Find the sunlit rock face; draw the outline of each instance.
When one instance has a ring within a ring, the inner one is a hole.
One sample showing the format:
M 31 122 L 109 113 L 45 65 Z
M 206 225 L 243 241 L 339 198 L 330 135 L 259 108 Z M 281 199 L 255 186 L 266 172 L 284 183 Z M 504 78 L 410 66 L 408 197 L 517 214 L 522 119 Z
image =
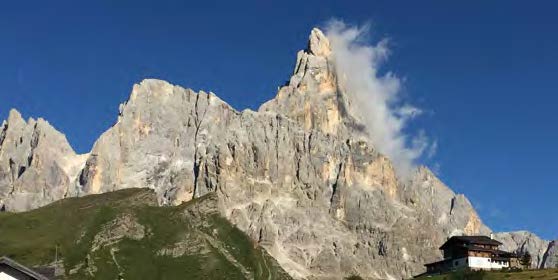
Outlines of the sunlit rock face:
M 89 155 L 76 156 L 64 137 L 41 120 L 26 122 L 12 115 L 0 133 L 0 197 L 10 212 L 31 209 L 63 197 L 107 192 L 125 188 L 146 187 L 156 190 L 159 205 L 176 205 L 211 192 L 217 193 L 226 217 L 252 238 L 256 244 L 263 246 L 294 278 L 321 279 L 339 279 L 355 273 L 369 279 L 402 279 L 424 271 L 423 264 L 441 258 L 438 248 L 451 234 L 489 234 L 490 230 L 484 225 L 466 197 L 453 192 L 425 167 L 416 170 L 410 181 L 399 181 L 389 158 L 379 153 L 363 131 L 363 125 L 351 116 L 351 98 L 339 91 L 329 41 L 319 29 L 313 29 L 309 38 L 308 49 L 298 52 L 294 73 L 288 83 L 280 88 L 276 97 L 262 105 L 257 112 L 246 110 L 239 112 L 211 93 L 193 91 L 158 80 L 148 79 L 134 86 L 129 100 L 121 105 L 117 122 L 99 137 Z M 42 136 L 35 148 L 32 139 L 37 126 Z M 18 175 L 19 166 L 27 166 L 26 171 Z
M 85 155 L 76 155 L 68 143 L 64 135 L 57 131 L 47 122 L 41 118 L 37 120 L 30 118 L 27 122 L 23 119 L 20 113 L 15 110 L 11 110 L 7 119 L 0 128 L 0 208 L 6 211 L 21 211 L 39 207 L 72 194 L 74 190 L 73 181 L 85 161 Z
M 332 59 L 329 57 L 332 51 L 328 40 L 320 30 L 313 29 L 310 36 L 307 50 L 298 51 L 294 72 L 287 84 L 281 87 L 276 97 L 262 105 L 258 111 L 263 112 L 275 112 L 286 116 L 300 124 L 304 130 L 317 130 L 325 134 L 337 135 L 348 134 L 344 124 L 352 123 L 350 116 L 346 110 L 348 105 L 345 96 L 340 94 L 337 88 L 337 80 Z
M 518 231 L 514 232 L 506 232 L 498 233 L 494 235 L 496 239 L 503 243 L 502 248 L 504 249 L 521 255 L 527 252 L 532 256 L 531 263 L 531 268 L 555 268 L 558 264 L 558 250 L 556 247 L 556 241 L 550 241 L 544 240 L 532 233 L 527 231 Z
M 279 90 L 277 97 L 261 106 L 258 112 L 247 110 L 238 112 L 211 93 L 195 92 L 157 80 L 146 80 L 134 86 L 130 99 L 121 106 L 117 123 L 97 140 L 77 183 L 84 194 L 141 186 L 156 189 L 161 205 L 177 204 L 211 192 L 217 192 L 229 219 L 270 252 L 289 273 L 298 278 L 340 278 L 354 273 L 374 278 L 403 278 L 422 271 L 424 262 L 436 259 L 439 255 L 437 248 L 449 234 L 488 232 L 465 197 L 455 194 L 425 168 L 418 169 L 414 181 L 404 184 L 398 181 L 390 160 L 376 151 L 371 143 L 360 131 L 360 124 L 351 116 L 350 99 L 337 90 L 337 80 L 329 54 L 331 50 L 327 38 L 316 28 L 309 37 L 309 50 L 299 51 L 294 73 L 289 82 Z

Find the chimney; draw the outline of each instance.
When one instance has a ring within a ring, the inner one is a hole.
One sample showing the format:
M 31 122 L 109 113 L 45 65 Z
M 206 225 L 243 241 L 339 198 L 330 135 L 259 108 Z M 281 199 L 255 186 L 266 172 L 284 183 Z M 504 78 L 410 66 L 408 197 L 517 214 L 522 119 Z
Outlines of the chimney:
M 490 234 L 490 239 L 493 239 L 494 237 L 493 233 Z

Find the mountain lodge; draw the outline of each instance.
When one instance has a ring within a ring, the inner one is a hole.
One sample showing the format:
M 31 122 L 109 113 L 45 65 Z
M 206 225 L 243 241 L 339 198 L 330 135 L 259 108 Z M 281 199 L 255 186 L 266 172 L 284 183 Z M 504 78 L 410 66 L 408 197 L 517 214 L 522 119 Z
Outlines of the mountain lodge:
M 517 266 L 517 256 L 512 253 L 500 250 L 499 247 L 502 243 L 487 236 L 453 236 L 446 241 L 439 249 L 443 251 L 443 260 L 425 265 L 427 269 L 427 274 L 434 274 L 461 269 L 484 270 L 498 270 L 504 268 L 508 268 Z

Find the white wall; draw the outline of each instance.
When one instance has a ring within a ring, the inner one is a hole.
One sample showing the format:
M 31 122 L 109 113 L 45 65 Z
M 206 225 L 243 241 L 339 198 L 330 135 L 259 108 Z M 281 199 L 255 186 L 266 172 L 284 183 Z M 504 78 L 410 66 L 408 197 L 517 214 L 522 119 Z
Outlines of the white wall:
M 483 269 L 501 269 L 505 267 L 509 267 L 509 263 L 507 262 L 504 264 L 496 262 L 489 262 L 490 258 L 482 257 L 468 257 L 469 266 L 470 268 Z
M 0 280 L 17 280 L 17 279 L 3 272 L 0 272 Z

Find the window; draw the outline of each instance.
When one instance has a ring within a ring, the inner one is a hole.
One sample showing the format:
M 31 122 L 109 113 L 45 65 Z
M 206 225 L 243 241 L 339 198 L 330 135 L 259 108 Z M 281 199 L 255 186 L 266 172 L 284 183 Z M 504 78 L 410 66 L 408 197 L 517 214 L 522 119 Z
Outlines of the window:
M 459 262 L 457 261 L 455 261 L 454 264 L 454 266 L 458 266 Z

